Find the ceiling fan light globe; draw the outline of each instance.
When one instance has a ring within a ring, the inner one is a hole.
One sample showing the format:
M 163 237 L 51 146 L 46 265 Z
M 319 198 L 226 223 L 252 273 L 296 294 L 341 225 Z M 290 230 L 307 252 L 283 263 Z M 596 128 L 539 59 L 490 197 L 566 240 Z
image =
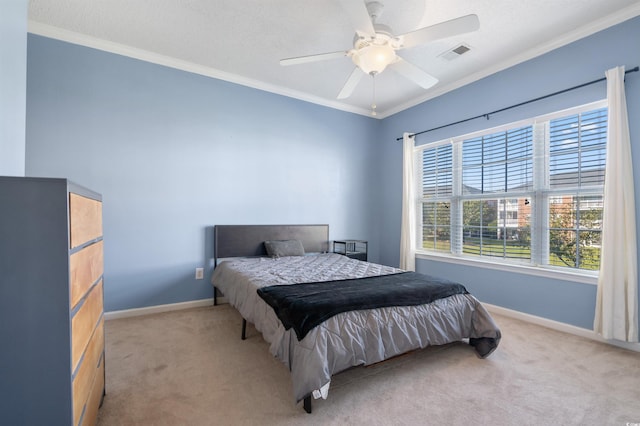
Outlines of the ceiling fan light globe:
M 379 74 L 391 63 L 395 60 L 396 56 L 395 51 L 389 44 L 386 43 L 381 45 L 375 44 L 371 44 L 358 50 L 357 53 L 353 55 L 352 60 L 362 71 L 368 74 Z

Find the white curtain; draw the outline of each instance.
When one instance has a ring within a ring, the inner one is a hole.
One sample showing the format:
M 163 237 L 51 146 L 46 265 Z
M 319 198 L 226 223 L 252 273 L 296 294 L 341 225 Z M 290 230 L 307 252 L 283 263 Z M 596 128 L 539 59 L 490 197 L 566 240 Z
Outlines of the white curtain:
M 607 82 L 608 114 L 608 130 L 607 153 L 604 192 L 604 208 L 601 255 L 601 262 L 598 282 L 594 330 L 605 338 L 631 342 L 638 342 L 638 299 L 637 258 L 634 186 L 629 128 L 624 87 L 624 67 L 617 67 L 606 72 Z
M 406 270 L 415 271 L 416 225 L 416 213 L 414 183 L 414 137 L 408 133 L 404 133 L 403 138 L 403 183 L 401 237 L 400 258 L 400 268 Z

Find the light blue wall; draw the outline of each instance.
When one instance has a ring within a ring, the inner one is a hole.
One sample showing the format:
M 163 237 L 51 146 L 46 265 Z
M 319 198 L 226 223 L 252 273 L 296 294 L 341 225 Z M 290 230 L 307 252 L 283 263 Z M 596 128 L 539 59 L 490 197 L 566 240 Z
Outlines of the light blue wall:
M 640 36 L 640 18 L 635 18 L 529 61 L 513 67 L 397 114 L 384 120 L 382 132 L 381 157 L 384 162 L 380 170 L 381 180 L 380 212 L 381 246 L 380 259 L 382 263 L 397 265 L 399 260 L 402 172 L 402 143 L 395 140 L 405 132 L 417 132 L 486 113 L 603 77 L 606 70 L 624 64 L 628 70 L 640 64 L 640 50 L 636 47 Z M 592 285 L 549 279 L 442 262 L 418 260 L 417 269 L 421 272 L 446 276 L 464 283 L 472 293 L 485 302 L 585 328 L 592 328 L 594 314 L 596 287 Z M 597 100 L 607 98 L 605 82 L 492 116 L 489 121 L 480 119 L 416 137 L 418 145 L 491 127 Z M 626 91 L 632 143 L 633 162 L 636 166 L 635 181 L 636 200 L 640 201 L 640 124 L 640 73 L 632 73 L 626 77 Z
M 207 281 L 193 280 L 195 266 L 211 267 L 211 225 L 226 223 L 330 223 L 332 238 L 362 238 L 370 240 L 371 260 L 397 266 L 399 247 L 402 148 L 396 140 L 405 131 L 418 131 L 481 114 L 604 76 L 604 70 L 621 64 L 630 68 L 640 63 L 640 50 L 632 48 L 640 37 L 639 17 L 380 121 L 342 112 L 192 74 L 36 36 L 29 35 L 28 64 L 26 170 L 29 176 L 65 176 L 103 194 L 105 231 L 105 303 L 108 311 L 207 298 L 212 295 Z M 460 280 L 484 302 L 591 329 L 595 299 L 595 286 L 419 259 L 418 270 Z M 604 98 L 606 86 L 602 83 L 500 114 L 418 137 L 420 144 Z M 640 72 L 627 76 L 627 97 L 633 142 L 640 134 Z M 640 147 L 633 143 L 634 164 L 640 164 Z M 636 183 L 636 198 L 640 201 L 640 183 Z
M 379 150 L 376 141 L 380 121 L 177 70 L 29 34 L 28 59 L 26 175 L 64 177 L 102 193 L 104 204 L 105 266 L 105 309 L 109 311 L 202 299 L 213 296 L 208 279 L 212 254 L 211 226 L 219 224 L 329 223 L 331 238 L 360 238 L 372 240 L 372 258 L 376 260 L 375 224 L 373 187 Z M 194 280 L 195 267 L 207 267 L 204 281 Z
M 26 81 L 27 29 L 27 0 L 0 1 L 0 175 L 19 176 L 25 176 L 25 133 Z

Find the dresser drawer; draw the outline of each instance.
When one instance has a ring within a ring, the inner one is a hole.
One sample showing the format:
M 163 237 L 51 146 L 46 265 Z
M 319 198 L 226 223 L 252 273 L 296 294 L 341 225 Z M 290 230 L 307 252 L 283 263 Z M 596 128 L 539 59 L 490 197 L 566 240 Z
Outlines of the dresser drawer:
M 70 257 L 70 276 L 71 296 L 70 307 L 73 308 L 79 302 L 91 285 L 95 283 L 98 278 L 103 274 L 103 242 L 99 241 L 86 247 L 79 251 L 74 253 Z
M 80 420 L 83 410 L 89 399 L 93 386 L 95 380 L 99 380 L 96 375 L 101 371 L 100 366 L 105 364 L 102 358 L 104 351 L 104 321 L 101 320 L 92 336 L 81 363 L 73 380 L 73 411 L 74 425 L 77 425 Z
M 94 331 L 94 329 L 103 312 L 103 284 L 101 280 L 91 291 L 80 308 L 73 317 L 71 326 L 72 332 L 72 371 L 75 371 L 78 363 Z
M 102 202 L 88 198 L 72 193 L 70 193 L 69 198 L 70 243 L 70 247 L 73 248 L 92 240 L 102 236 Z
M 102 356 L 96 375 L 94 379 L 90 394 L 88 398 L 82 419 L 82 425 L 84 426 L 95 425 L 96 423 L 101 400 L 104 393 L 104 384 L 105 374 L 104 376 L 105 363 L 104 356 Z

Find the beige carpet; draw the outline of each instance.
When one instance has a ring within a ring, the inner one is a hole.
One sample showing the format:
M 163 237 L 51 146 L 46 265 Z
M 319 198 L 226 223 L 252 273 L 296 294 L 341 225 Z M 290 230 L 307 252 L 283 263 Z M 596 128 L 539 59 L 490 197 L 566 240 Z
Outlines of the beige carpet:
M 500 347 L 486 360 L 478 359 L 471 348 L 462 343 L 418 351 L 374 366 L 355 368 L 334 377 L 327 400 L 313 400 L 313 414 L 306 414 L 300 404 L 294 405 L 288 369 L 269 354 L 268 346 L 250 324 L 247 330 L 247 341 L 240 340 L 241 316 L 228 304 L 110 321 L 106 321 L 106 397 L 99 414 L 99 425 L 470 425 L 624 425 L 640 422 L 640 354 L 501 316 L 493 316 L 504 334 Z

